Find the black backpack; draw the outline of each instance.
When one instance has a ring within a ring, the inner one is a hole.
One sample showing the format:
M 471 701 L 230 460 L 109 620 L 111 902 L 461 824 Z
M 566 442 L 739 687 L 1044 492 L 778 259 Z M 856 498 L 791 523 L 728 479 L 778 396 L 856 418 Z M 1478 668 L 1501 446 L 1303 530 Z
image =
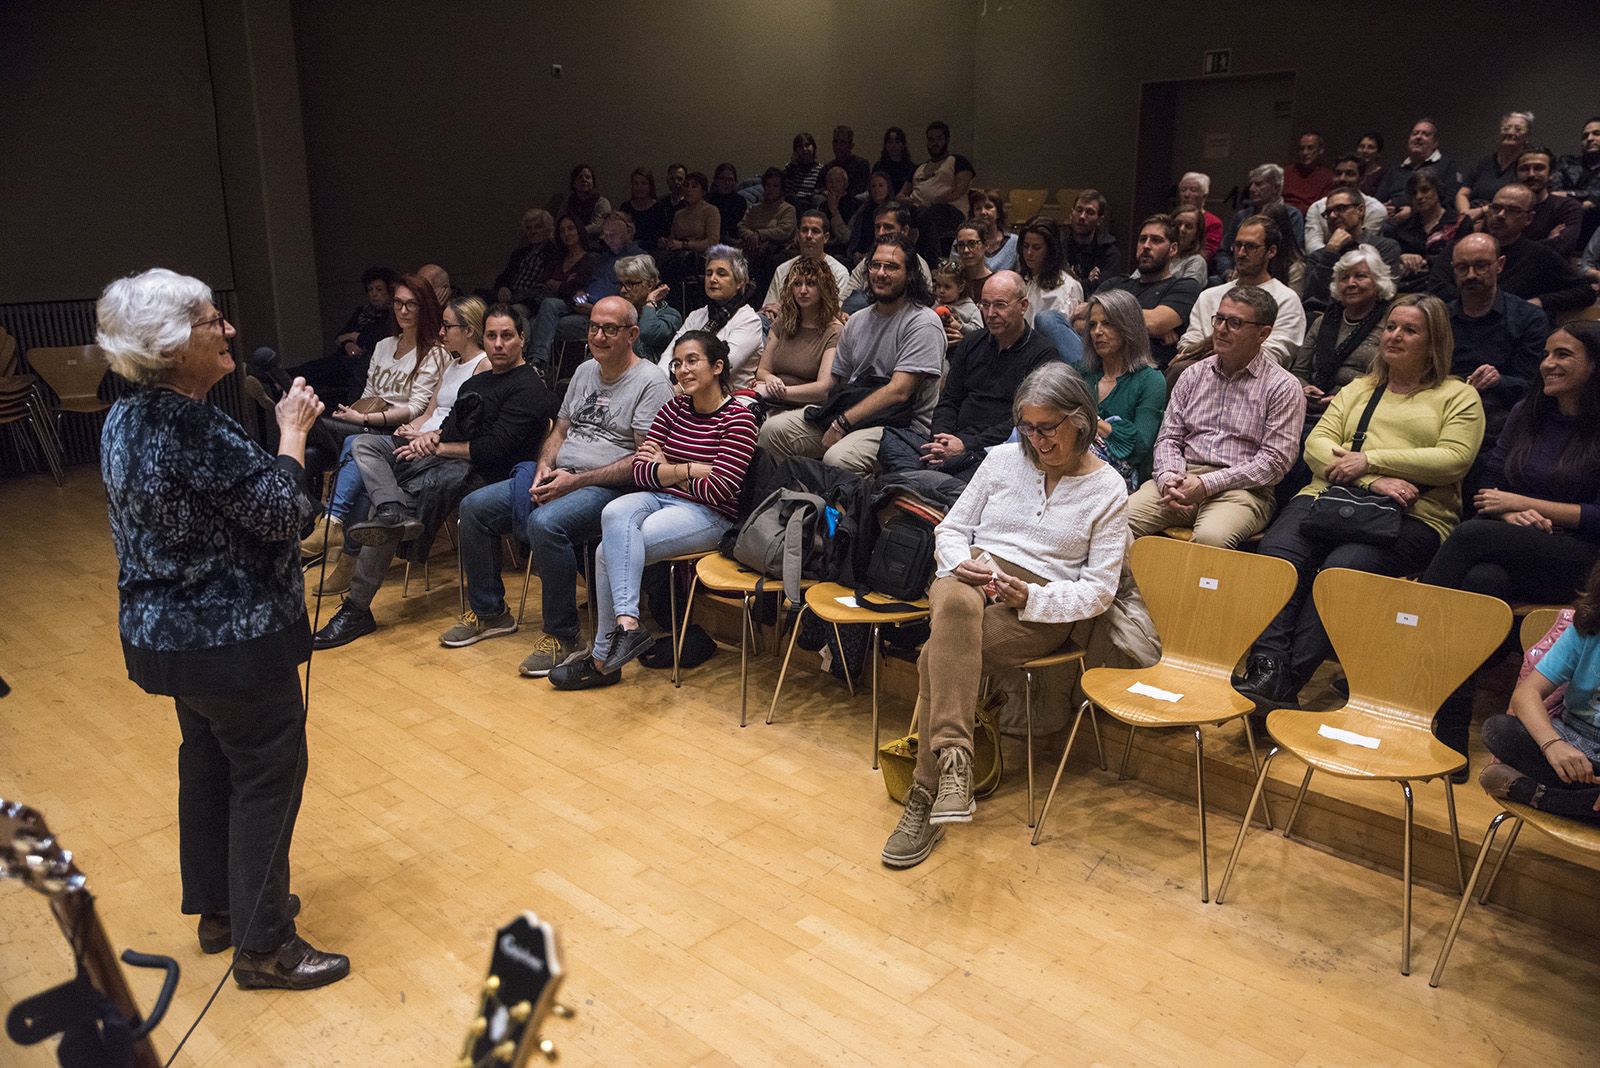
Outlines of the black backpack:
M 878 532 L 862 582 L 856 589 L 857 603 L 863 607 L 888 611 L 904 611 L 907 605 L 881 606 L 870 604 L 864 596 L 869 590 L 902 602 L 914 601 L 926 596 L 935 571 L 934 548 L 935 544 L 934 525 L 925 518 L 906 512 L 902 512 L 889 520 Z

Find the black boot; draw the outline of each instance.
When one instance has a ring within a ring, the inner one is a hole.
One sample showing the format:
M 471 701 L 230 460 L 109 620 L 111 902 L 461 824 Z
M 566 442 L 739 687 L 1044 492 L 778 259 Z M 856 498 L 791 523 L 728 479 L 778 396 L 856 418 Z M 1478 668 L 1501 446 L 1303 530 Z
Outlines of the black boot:
M 346 599 L 335 614 L 313 637 L 313 648 L 318 650 L 340 647 L 376 630 L 376 622 L 370 610 Z
M 1234 686 L 1238 692 L 1255 702 L 1258 714 L 1265 714 L 1284 700 L 1288 681 L 1282 664 L 1278 659 L 1261 654 L 1252 654 L 1248 660 L 1244 679 Z
M 1469 704 L 1466 717 L 1453 716 L 1446 714 L 1451 711 L 1449 701 L 1434 720 L 1433 733 L 1440 742 L 1465 757 L 1469 756 L 1471 720 Z M 1469 781 L 1470 771 L 1470 763 L 1449 775 L 1452 784 L 1461 785 Z
M 354 543 L 363 546 L 376 546 L 392 541 L 401 542 L 415 538 L 421 533 L 421 523 L 397 502 L 387 502 L 377 506 L 366 521 L 353 524 L 348 528 L 347 536 Z

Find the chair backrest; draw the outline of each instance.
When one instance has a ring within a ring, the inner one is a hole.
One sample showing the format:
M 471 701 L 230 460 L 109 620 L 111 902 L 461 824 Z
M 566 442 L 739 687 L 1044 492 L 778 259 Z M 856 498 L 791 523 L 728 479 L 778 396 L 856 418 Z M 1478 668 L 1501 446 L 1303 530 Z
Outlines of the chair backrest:
M 1427 729 L 1439 707 L 1492 653 L 1511 630 L 1511 607 L 1496 598 L 1343 568 L 1322 570 L 1312 587 L 1315 605 L 1349 683 L 1348 708 Z
M 1006 217 L 1013 226 L 1019 226 L 1038 215 L 1048 196 L 1048 189 L 1013 189 L 1008 194 L 1006 208 Z
M 71 402 L 93 403 L 97 401 L 99 385 L 109 369 L 104 352 L 96 345 L 79 346 L 30 348 L 27 353 L 28 364 L 58 396 L 64 406 L 70 406 Z
M 1284 560 L 1149 535 L 1134 541 L 1130 556 L 1130 566 L 1161 640 L 1162 662 L 1189 668 L 1214 677 L 1229 677 L 1241 656 L 1288 600 L 1298 580 L 1294 568 Z
M 0 325 L 0 377 L 16 374 L 16 364 L 18 352 L 18 344 L 14 336 L 11 335 Z
M 1554 608 L 1541 608 L 1528 613 L 1523 619 L 1519 632 L 1519 639 L 1522 648 L 1525 652 L 1540 640 L 1555 624 L 1561 610 Z

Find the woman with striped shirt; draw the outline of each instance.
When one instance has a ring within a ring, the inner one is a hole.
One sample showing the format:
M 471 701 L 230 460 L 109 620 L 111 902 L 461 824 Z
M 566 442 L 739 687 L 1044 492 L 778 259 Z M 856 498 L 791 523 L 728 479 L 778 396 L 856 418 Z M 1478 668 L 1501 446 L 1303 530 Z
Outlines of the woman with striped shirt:
M 620 668 L 646 651 L 654 640 L 639 624 L 640 581 L 646 565 L 685 554 L 713 550 L 735 521 L 742 482 L 755 451 L 757 434 L 754 419 L 746 407 L 731 399 L 729 346 L 709 331 L 691 330 L 678 336 L 673 352 L 673 372 L 680 392 L 659 410 L 633 462 L 634 481 L 642 490 L 613 500 L 602 513 L 602 540 L 597 552 L 594 585 L 599 625 L 613 624 L 609 632 L 597 634 L 591 654 L 556 667 L 548 677 L 557 690 L 586 689 L 620 682 Z

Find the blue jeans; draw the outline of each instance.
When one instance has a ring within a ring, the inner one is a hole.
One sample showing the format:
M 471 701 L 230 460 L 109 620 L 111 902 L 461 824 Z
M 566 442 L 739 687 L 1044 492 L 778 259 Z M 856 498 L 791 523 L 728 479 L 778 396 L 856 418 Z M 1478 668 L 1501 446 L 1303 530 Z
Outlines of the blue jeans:
M 1082 340 L 1077 331 L 1073 329 L 1068 319 L 1060 312 L 1052 309 L 1037 313 L 1033 326 L 1053 344 L 1061 358 L 1075 369 L 1081 370 L 1082 356 Z
M 540 575 L 543 632 L 564 641 L 575 644 L 581 637 L 575 594 L 578 550 L 601 537 L 601 516 L 607 505 L 623 492 L 619 487 L 587 486 L 532 508 L 525 530 L 518 533 L 529 546 Z M 482 487 L 463 498 L 459 510 L 459 538 L 469 606 L 481 618 L 492 618 L 506 611 L 498 539 L 513 530 L 509 480 Z
M 602 661 L 610 649 L 610 631 L 619 616 L 639 617 L 641 576 L 646 565 L 688 553 L 714 550 L 733 521 L 706 505 L 662 492 L 645 491 L 626 494 L 605 507 L 602 519 L 602 539 L 597 555 L 595 590 L 598 623 L 593 652 L 594 659 Z
M 585 315 L 573 314 L 571 307 L 567 302 L 558 298 L 545 298 L 537 303 L 536 311 L 529 329 L 529 344 L 527 356 L 529 362 L 541 367 L 549 365 L 553 343 L 558 338 L 571 341 L 586 340 L 588 319 Z

